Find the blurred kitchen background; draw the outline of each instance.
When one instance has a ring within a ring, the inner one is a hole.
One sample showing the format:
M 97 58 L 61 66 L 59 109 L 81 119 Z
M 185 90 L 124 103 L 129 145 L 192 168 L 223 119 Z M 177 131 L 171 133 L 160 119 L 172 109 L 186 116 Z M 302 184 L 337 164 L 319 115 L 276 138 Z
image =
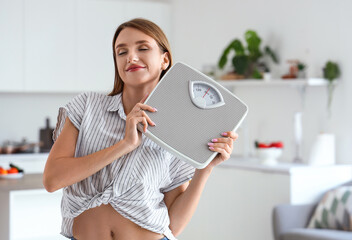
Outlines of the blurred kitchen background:
M 258 80 L 260 84 L 242 84 L 238 81 L 227 86 L 249 106 L 249 113 L 244 123 L 238 131 L 240 137 L 235 146 L 233 158 L 251 161 L 256 157 L 255 141 L 269 142 L 281 141 L 285 144 L 279 163 L 293 163 L 297 153 L 297 134 L 302 136 L 300 147 L 301 163 L 308 164 L 317 136 L 324 131 L 335 135 L 335 157 L 333 163 L 349 166 L 352 162 L 352 93 L 352 67 L 352 27 L 352 0 L 298 0 L 294 1 L 282 0 L 216 0 L 139 0 L 0 0 L 0 146 L 5 146 L 9 142 L 21 142 L 24 137 L 27 143 L 38 143 L 40 139 L 40 129 L 45 129 L 48 117 L 51 129 L 55 126 L 59 107 L 64 105 L 75 96 L 84 91 L 96 91 L 107 93 L 112 89 L 114 76 L 111 42 L 115 29 L 120 23 L 135 17 L 144 17 L 154 21 L 162 27 L 170 41 L 175 62 L 181 61 L 202 71 L 215 70 L 215 79 L 231 70 L 230 58 L 224 70 L 216 69 L 220 56 L 231 41 L 237 38 L 244 42 L 244 33 L 248 30 L 255 30 L 262 40 L 261 47 L 268 45 L 278 55 L 279 65 L 268 60 L 271 76 L 270 81 Z M 323 79 L 323 68 L 328 60 L 338 63 L 341 75 L 337 80 L 332 103 L 330 121 L 327 115 L 327 81 Z M 294 79 L 282 80 L 281 76 L 288 73 L 290 65 L 286 61 L 296 59 L 306 65 L 306 77 L 300 85 L 272 84 L 276 81 L 299 81 Z M 255 239 L 250 226 L 242 226 L 237 228 L 245 231 L 239 239 Z M 270 221 L 266 220 L 264 233 L 268 236 L 261 239 L 271 239 Z M 322 83 L 317 86 L 306 85 L 309 78 L 320 79 Z M 277 192 L 280 200 L 270 202 L 268 206 L 290 200 L 279 195 L 281 190 Z M 297 112 L 301 113 L 301 122 L 294 121 Z M 10 239 L 30 239 L 16 234 Z M 238 223 L 243 222 L 226 215 L 225 218 Z M 262 213 L 269 219 L 271 208 Z M 233 189 L 240 194 L 244 189 Z M 0 158 L 12 161 L 0 154 Z M 186 234 L 183 239 L 192 239 Z M 262 181 L 258 177 L 254 184 Z M 217 232 L 227 232 L 221 228 Z M 248 181 L 257 177 L 251 176 Z M 41 155 L 42 160 L 47 155 Z M 230 222 L 226 227 L 231 228 Z

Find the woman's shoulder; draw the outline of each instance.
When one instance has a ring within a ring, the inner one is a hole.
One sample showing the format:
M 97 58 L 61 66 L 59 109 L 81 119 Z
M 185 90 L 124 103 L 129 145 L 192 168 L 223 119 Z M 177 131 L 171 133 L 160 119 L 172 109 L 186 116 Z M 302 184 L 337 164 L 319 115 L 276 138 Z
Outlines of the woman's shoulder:
M 98 92 L 90 91 L 86 91 L 88 92 L 83 92 L 74 97 L 77 99 L 85 102 L 89 104 L 98 103 L 96 102 L 100 102 L 102 103 L 107 101 L 111 101 L 111 99 L 115 96 L 110 96 L 106 94 Z

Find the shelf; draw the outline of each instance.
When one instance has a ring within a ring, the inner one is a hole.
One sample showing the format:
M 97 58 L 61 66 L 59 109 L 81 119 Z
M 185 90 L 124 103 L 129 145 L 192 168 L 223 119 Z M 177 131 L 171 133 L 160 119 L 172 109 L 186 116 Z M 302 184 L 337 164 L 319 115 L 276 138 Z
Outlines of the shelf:
M 325 79 L 321 78 L 310 78 L 308 79 L 285 79 L 287 80 L 279 79 L 273 79 L 269 81 L 265 81 L 261 79 L 251 79 L 229 80 L 217 80 L 218 83 L 225 87 L 252 87 L 283 86 L 299 87 L 310 86 L 327 86 L 329 82 Z

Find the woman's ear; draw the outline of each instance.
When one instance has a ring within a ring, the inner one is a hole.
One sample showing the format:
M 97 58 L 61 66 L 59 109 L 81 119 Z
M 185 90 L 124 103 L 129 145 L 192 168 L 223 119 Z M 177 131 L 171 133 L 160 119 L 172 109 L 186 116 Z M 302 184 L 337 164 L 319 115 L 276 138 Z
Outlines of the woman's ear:
M 165 52 L 163 55 L 162 70 L 166 70 L 168 67 L 170 63 L 169 54 L 168 52 Z

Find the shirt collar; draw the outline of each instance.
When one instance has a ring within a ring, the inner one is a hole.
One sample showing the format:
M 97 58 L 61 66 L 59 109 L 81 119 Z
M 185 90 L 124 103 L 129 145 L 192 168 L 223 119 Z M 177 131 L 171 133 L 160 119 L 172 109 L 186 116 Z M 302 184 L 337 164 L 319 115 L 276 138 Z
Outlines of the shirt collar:
M 114 112 L 114 111 L 118 111 L 119 116 L 123 119 L 126 120 L 126 117 L 124 109 L 122 102 L 122 92 L 120 93 L 115 95 L 111 97 L 111 100 L 109 105 L 107 109 L 107 111 Z

